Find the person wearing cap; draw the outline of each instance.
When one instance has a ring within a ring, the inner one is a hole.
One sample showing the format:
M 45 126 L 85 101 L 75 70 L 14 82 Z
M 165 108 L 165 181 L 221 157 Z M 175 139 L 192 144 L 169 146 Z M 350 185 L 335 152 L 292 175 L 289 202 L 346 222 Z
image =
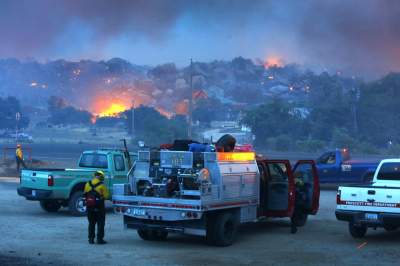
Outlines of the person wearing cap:
M 24 169 L 28 167 L 26 165 L 23 158 L 23 153 L 22 148 L 20 144 L 17 144 L 16 153 L 16 160 L 17 170 L 19 174 L 21 164 Z
M 88 194 L 96 195 L 96 206 L 87 206 L 88 230 L 88 236 L 89 244 L 94 244 L 95 232 L 95 228 L 97 223 L 97 244 L 106 244 L 106 241 L 104 241 L 104 232 L 106 211 L 105 210 L 105 200 L 109 199 L 110 195 L 109 191 L 104 184 L 105 175 L 103 171 L 96 171 L 92 180 L 86 183 L 84 190 L 84 194 L 88 202 Z

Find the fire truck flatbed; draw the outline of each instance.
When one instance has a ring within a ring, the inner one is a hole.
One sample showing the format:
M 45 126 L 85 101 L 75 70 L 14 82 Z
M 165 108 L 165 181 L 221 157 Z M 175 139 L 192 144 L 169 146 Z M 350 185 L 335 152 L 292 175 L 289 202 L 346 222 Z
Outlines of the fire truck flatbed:
M 234 240 L 238 226 L 243 223 L 255 222 L 264 217 L 293 217 L 295 206 L 295 188 L 294 175 L 288 160 L 256 160 L 254 152 L 212 152 L 196 153 L 185 151 L 175 151 L 163 150 L 154 152 L 145 150 L 138 153 L 138 159 L 129 174 L 129 184 L 114 185 L 113 202 L 116 210 L 124 215 L 124 224 L 126 228 L 137 229 L 140 237 L 146 240 L 158 240 L 165 239 L 170 231 L 196 235 L 205 236 L 208 242 L 215 245 L 224 246 L 230 245 Z M 315 214 L 318 208 L 319 189 L 315 166 L 313 161 L 301 161 L 296 166 L 295 171 L 301 172 L 304 183 L 308 189 L 306 207 L 304 211 L 303 221 L 310 214 Z

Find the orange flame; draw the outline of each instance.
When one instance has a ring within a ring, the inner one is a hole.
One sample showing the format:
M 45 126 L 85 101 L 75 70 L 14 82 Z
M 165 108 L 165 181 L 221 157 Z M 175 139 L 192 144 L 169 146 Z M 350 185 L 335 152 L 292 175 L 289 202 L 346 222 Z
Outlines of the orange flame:
M 162 108 L 158 107 L 154 108 L 162 115 L 168 118 L 169 119 L 171 119 L 172 118 L 174 114 L 171 112 L 169 112 Z
M 182 101 L 177 103 L 175 107 L 175 111 L 177 114 L 184 115 L 188 114 L 189 108 L 189 101 L 186 99 Z
M 113 116 L 117 116 L 118 114 L 123 112 L 128 109 L 129 109 L 128 107 L 122 104 L 118 103 L 111 103 L 111 105 L 97 115 L 100 117 Z
M 158 103 L 155 97 L 147 87 L 140 87 L 136 88 L 133 86 L 119 86 L 110 88 L 98 90 L 95 96 L 90 100 L 89 109 L 94 115 L 92 122 L 95 123 L 96 119 L 100 117 L 110 117 L 108 116 L 116 117 L 121 113 L 132 108 L 132 107 L 136 108 L 142 105 L 155 108 L 160 114 L 168 118 L 172 118 L 175 113 L 170 111 L 161 104 Z M 182 113 L 187 113 L 187 111 L 181 109 Z
M 276 67 L 282 67 L 284 65 L 283 61 L 280 57 L 276 56 L 270 56 L 265 60 L 264 65 L 265 68 Z
M 130 108 L 129 101 L 103 96 L 96 96 L 93 101 L 90 108 L 92 113 L 99 117 L 112 116 L 116 116 L 120 113 Z

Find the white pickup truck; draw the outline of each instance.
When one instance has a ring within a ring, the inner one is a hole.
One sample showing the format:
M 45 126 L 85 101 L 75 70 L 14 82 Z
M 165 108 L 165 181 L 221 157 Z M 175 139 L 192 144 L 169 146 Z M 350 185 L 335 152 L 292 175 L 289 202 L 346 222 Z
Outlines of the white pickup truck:
M 337 199 L 336 218 L 340 220 L 349 222 L 349 232 L 355 238 L 360 238 L 364 237 L 369 226 L 373 228 L 382 227 L 388 231 L 396 230 L 400 225 L 400 159 L 387 159 L 381 161 L 374 175 L 372 184 L 368 185 L 341 186 L 338 188 Z

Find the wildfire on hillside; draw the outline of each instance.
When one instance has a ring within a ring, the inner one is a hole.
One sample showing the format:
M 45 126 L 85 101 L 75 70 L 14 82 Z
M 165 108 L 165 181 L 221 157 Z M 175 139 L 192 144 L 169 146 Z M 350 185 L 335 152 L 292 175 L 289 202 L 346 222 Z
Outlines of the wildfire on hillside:
M 177 103 L 175 107 L 175 112 L 178 114 L 182 115 L 186 115 L 188 114 L 189 106 L 189 100 L 185 99 L 186 100 L 183 100 Z
M 99 90 L 96 94 L 92 99 L 89 105 L 89 110 L 95 115 L 99 117 L 110 116 L 116 116 L 120 113 L 131 108 L 134 106 L 136 107 L 142 105 L 150 105 L 153 101 L 152 97 L 144 93 L 139 90 L 133 88 L 121 86 L 122 87 L 117 87 L 110 90 Z
M 95 96 L 89 98 L 88 106 L 87 108 L 93 115 L 92 121 L 94 124 L 99 117 L 118 117 L 123 112 L 132 108 L 137 108 L 141 106 L 146 106 L 154 108 L 156 110 L 162 115 L 170 119 L 175 115 L 187 115 L 189 108 L 189 100 L 180 98 L 166 94 L 162 91 L 156 88 L 150 86 L 134 85 L 123 85 L 111 87 L 104 87 L 99 84 L 91 91 L 95 93 Z M 207 99 L 208 97 L 207 93 L 202 90 L 195 90 L 192 95 L 194 104 L 201 99 Z
M 171 119 L 174 115 L 174 113 L 168 111 L 160 107 L 156 107 L 155 109 L 162 115 L 168 118 L 169 119 Z
M 264 63 L 264 67 L 266 68 L 275 67 L 282 67 L 284 64 L 283 59 L 279 57 L 274 55 L 272 56 L 267 57 Z
M 123 112 L 128 109 L 128 107 L 122 104 L 118 103 L 111 103 L 111 105 L 109 107 L 98 114 L 99 117 L 112 116 L 116 116 L 120 113 Z
M 131 87 L 129 86 L 121 86 L 119 87 L 115 87 L 111 89 L 107 89 L 97 90 L 96 94 L 90 101 L 89 107 L 89 111 L 93 114 L 92 122 L 95 123 L 97 118 L 104 117 L 117 117 L 123 112 L 132 108 L 132 107 L 137 108 L 142 105 L 152 107 L 156 110 L 162 115 L 168 118 L 172 118 L 176 113 L 169 111 L 158 104 L 154 96 L 149 90 Z

